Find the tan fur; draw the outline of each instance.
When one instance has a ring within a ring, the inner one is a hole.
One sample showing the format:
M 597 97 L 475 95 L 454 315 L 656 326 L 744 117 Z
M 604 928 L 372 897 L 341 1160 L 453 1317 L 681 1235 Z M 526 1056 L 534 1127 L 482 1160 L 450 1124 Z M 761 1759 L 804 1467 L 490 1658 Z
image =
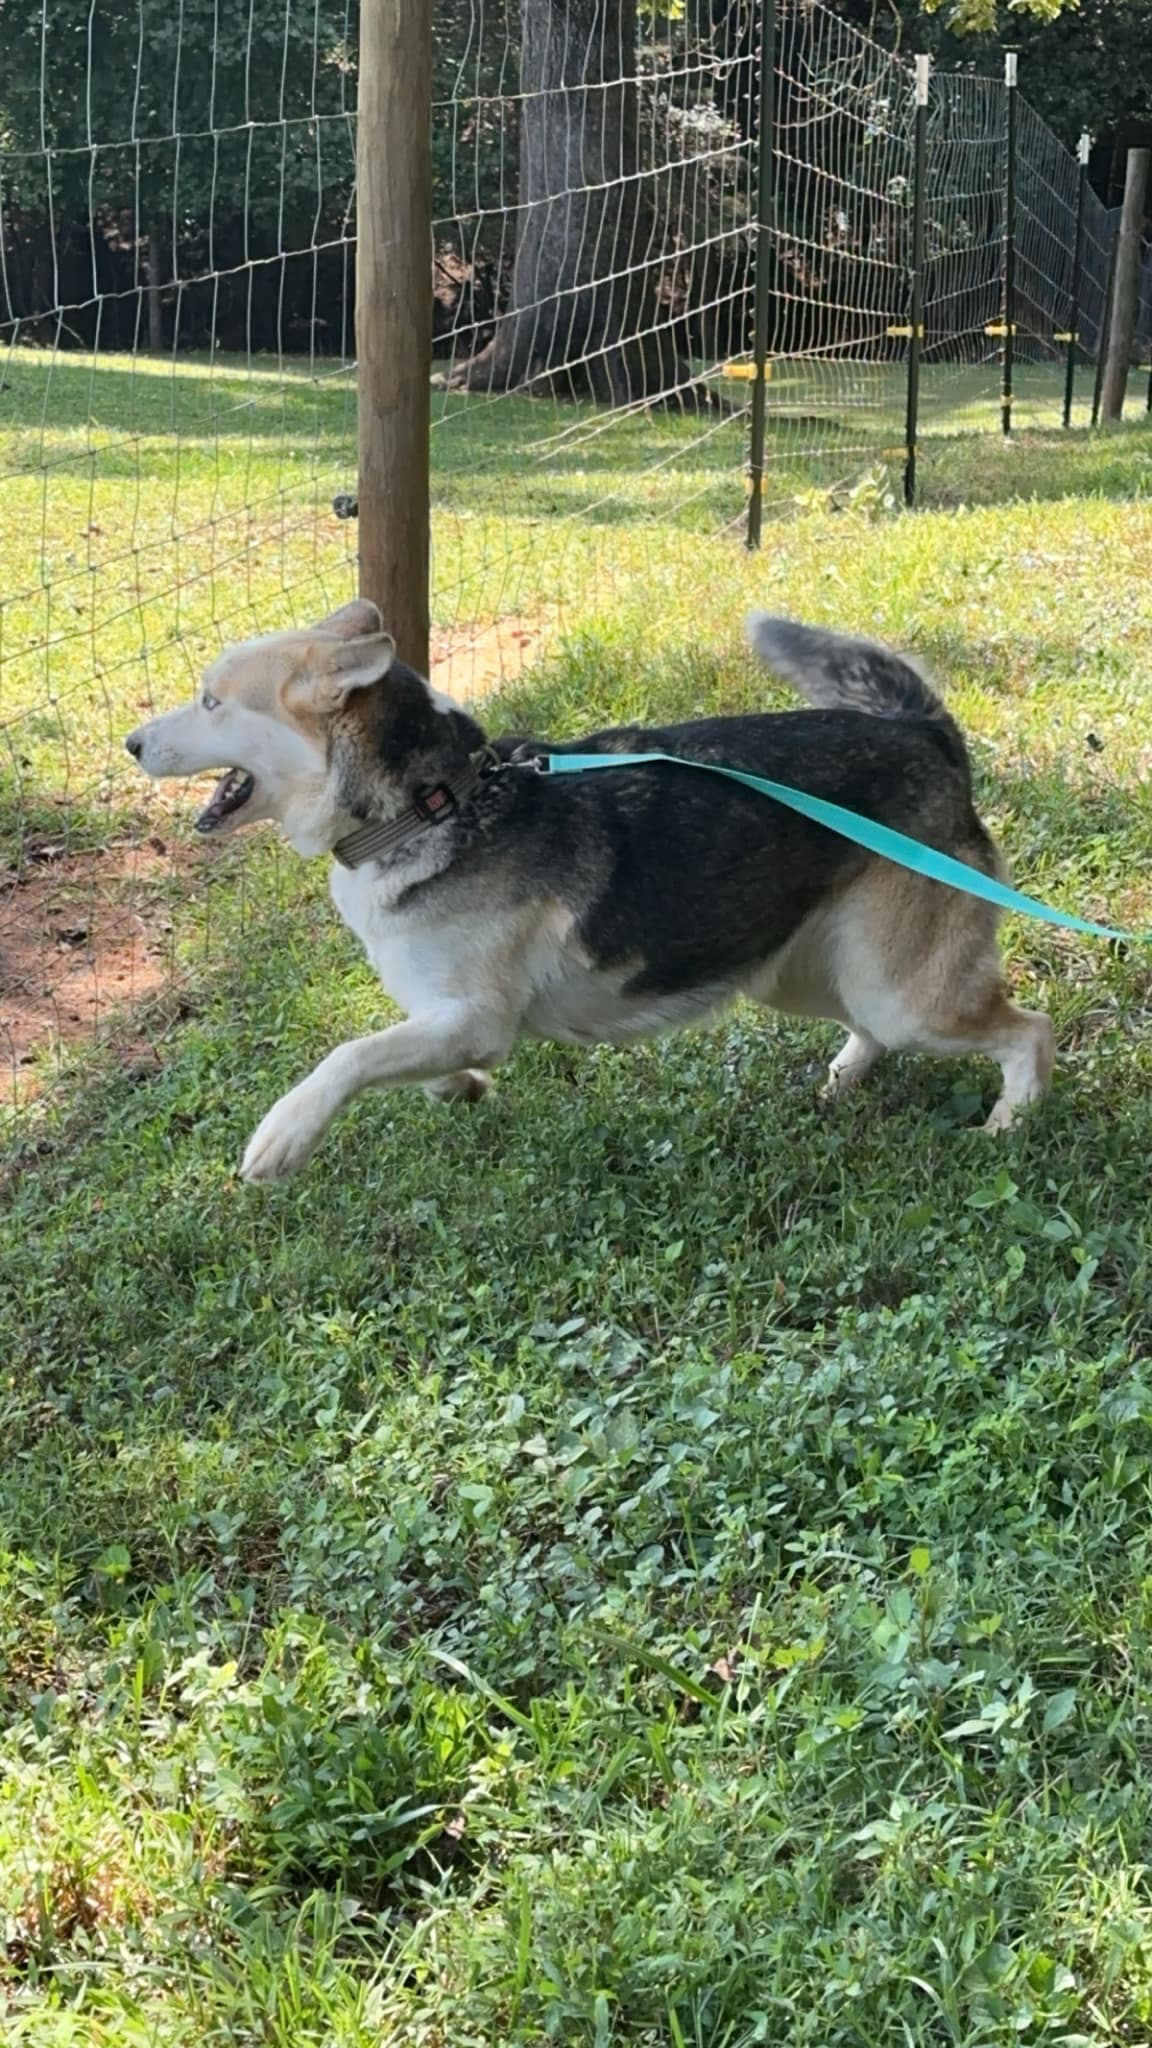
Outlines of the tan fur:
M 377 606 L 357 599 L 313 628 L 288 630 L 241 643 L 225 651 L 205 672 L 203 689 L 220 700 L 235 702 L 264 715 L 289 717 L 309 729 L 338 711 L 351 693 L 382 679 L 395 652 L 394 641 L 380 629 L 380 615 Z
M 346 705 L 386 674 L 394 654 L 393 641 L 381 631 L 378 607 L 358 601 L 343 607 L 313 628 L 286 630 L 234 645 L 208 667 L 193 703 L 150 721 L 127 741 L 148 774 L 187 776 L 257 760 L 256 792 L 241 816 L 244 825 L 274 818 L 299 853 L 324 854 L 355 821 L 337 809 L 328 769 L 328 729 Z M 236 828 L 237 820 L 225 819 L 218 829 L 222 837 Z
M 997 942 L 999 915 L 994 907 L 877 859 L 833 904 L 819 909 L 748 992 L 773 1007 L 805 1015 L 838 1017 L 850 1027 L 850 1037 L 830 1067 L 826 1094 L 835 1097 L 863 1080 L 886 1049 L 943 1055 L 984 1054 L 1001 1064 L 1005 1088 L 984 1126 L 990 1131 L 1008 1129 L 1018 1109 L 1039 1097 L 1047 1087 L 1053 1063 L 1053 1033 L 1047 1017 L 1017 1007 L 1007 997 Z

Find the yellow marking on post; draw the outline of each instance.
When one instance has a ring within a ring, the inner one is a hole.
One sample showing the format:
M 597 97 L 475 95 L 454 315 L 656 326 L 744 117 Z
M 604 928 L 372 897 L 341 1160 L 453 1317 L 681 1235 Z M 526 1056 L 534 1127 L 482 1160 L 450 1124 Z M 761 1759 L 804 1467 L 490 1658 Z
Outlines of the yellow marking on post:
M 759 376 L 758 366 L 753 363 L 729 363 L 721 366 L 721 374 L 730 379 L 744 381 L 757 381 Z M 772 372 L 772 364 L 766 361 L 763 373 L 765 382 L 771 379 Z
M 1052 337 L 1055 342 L 1066 343 L 1074 343 L 1078 342 L 1079 338 L 1078 332 L 1064 331 L 1059 332 L 1055 332 Z
M 912 338 L 914 331 L 918 338 L 923 339 L 925 331 L 923 324 L 918 325 L 914 330 L 912 324 L 892 325 L 887 327 L 886 334 L 888 338 Z
M 1010 327 L 1002 323 L 986 325 L 984 331 L 986 335 L 1001 338 L 1005 337 L 1010 333 L 1014 336 L 1018 330 L 1016 323 L 1012 323 Z

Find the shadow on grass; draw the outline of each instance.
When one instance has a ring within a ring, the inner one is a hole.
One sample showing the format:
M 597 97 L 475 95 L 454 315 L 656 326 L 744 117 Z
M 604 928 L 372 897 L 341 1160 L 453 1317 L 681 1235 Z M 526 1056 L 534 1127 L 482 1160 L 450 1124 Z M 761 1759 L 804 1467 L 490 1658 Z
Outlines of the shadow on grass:
M 111 359 L 22 351 L 5 358 L 0 405 L 0 435 L 31 436 L 36 444 L 82 431 L 185 441 L 227 439 L 283 439 L 308 444 L 316 439 L 354 436 L 355 391 L 351 372 L 340 368 L 311 373 L 306 366 L 255 359 L 249 366 L 221 356 L 216 363 L 183 356 L 168 364 L 115 357 Z M 17 444 L 15 469 L 41 468 L 44 455 L 22 455 Z M 99 452 L 102 462 L 114 449 Z
M 200 461 L 230 444 L 279 443 L 297 459 L 349 450 L 354 432 L 355 391 L 352 373 L 342 367 L 313 374 L 303 365 L 180 358 L 170 366 L 23 352 L 6 361 L 0 404 L 0 435 L 10 434 L 9 472 L 39 473 L 47 465 L 95 464 L 98 476 L 141 479 L 168 474 L 177 444 Z M 744 416 L 702 421 L 659 412 L 619 416 L 593 407 L 513 396 L 444 399 L 433 409 L 433 501 L 441 509 L 492 513 L 494 487 L 507 511 L 526 520 L 575 517 L 612 526 L 655 513 L 674 516 L 681 478 L 694 492 L 693 524 L 725 523 L 733 517 L 732 489 L 744 464 Z M 920 504 L 927 509 L 1084 495 L 1136 498 L 1152 489 L 1152 430 L 1130 403 L 1130 419 L 1101 433 L 1021 430 L 1007 444 L 997 432 L 957 432 L 950 413 L 926 421 L 921 443 Z M 799 376 L 769 399 L 766 513 L 791 518 L 806 494 L 850 485 L 854 477 L 883 466 L 899 471 L 898 429 L 881 406 L 854 407 Z

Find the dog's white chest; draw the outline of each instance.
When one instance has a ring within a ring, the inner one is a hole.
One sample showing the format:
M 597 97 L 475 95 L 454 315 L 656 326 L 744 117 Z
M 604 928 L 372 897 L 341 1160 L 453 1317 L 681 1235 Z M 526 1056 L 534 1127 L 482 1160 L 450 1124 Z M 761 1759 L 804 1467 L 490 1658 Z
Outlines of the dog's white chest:
M 420 876 L 407 865 L 398 876 L 368 863 L 351 871 L 337 865 L 332 869 L 331 896 L 341 916 L 359 940 L 386 993 L 404 1010 L 415 1013 L 446 992 L 444 969 L 452 950 L 452 919 L 446 929 L 440 921 L 431 929 L 424 921 L 397 909 L 397 900 Z
M 448 1002 L 505 1017 L 513 1032 L 570 1044 L 625 1043 L 656 1036 L 707 1015 L 730 992 L 716 986 L 664 997 L 630 991 L 631 968 L 593 969 L 577 940 L 573 913 L 546 901 L 505 907 L 441 912 L 431 919 L 418 908 L 398 907 L 398 900 L 417 878 L 408 867 L 399 879 L 368 864 L 352 871 L 334 867 L 331 886 L 336 908 L 360 941 L 387 994 L 411 1016 Z

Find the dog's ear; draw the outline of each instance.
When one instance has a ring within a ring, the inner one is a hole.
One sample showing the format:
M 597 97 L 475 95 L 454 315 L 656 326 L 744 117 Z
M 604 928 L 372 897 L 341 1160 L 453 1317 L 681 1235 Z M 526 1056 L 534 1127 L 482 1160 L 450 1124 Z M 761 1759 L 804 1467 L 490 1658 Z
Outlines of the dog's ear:
M 345 640 L 353 640 L 380 634 L 383 622 L 380 609 L 372 600 L 356 599 L 345 604 L 311 629 L 317 633 Z
M 350 695 L 379 681 L 388 673 L 395 655 L 395 643 L 388 634 L 378 631 L 364 637 L 320 644 L 306 670 L 293 676 L 284 687 L 283 702 L 290 712 L 299 716 L 329 716 L 340 710 Z

